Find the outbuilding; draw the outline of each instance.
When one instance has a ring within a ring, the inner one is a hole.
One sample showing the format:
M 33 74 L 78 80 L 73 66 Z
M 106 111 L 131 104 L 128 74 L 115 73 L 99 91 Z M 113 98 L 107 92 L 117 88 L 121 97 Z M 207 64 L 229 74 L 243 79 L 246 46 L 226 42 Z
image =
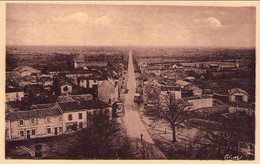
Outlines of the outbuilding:
M 232 102 L 248 102 L 249 94 L 244 90 L 240 88 L 234 88 L 229 90 L 228 89 L 229 95 L 229 101 Z

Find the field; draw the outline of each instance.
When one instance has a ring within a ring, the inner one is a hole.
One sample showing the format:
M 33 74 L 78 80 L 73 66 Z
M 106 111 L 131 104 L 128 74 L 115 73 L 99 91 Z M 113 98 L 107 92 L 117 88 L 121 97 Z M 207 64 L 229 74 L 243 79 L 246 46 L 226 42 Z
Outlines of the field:
M 127 54 L 130 48 L 126 47 L 91 47 L 69 46 L 11 46 L 7 46 L 6 57 L 6 70 L 9 71 L 19 66 L 26 65 L 31 66 L 37 69 L 49 71 L 54 71 L 69 70 L 73 69 L 73 59 L 79 54 L 84 54 L 87 58 L 92 60 L 95 59 L 101 61 L 107 61 L 111 65 L 118 63 L 122 63 L 127 64 Z

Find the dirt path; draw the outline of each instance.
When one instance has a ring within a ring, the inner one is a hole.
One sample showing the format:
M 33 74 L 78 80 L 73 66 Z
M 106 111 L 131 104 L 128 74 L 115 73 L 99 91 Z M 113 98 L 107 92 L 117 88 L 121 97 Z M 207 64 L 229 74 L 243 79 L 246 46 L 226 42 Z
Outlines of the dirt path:
M 127 86 L 129 90 L 128 94 L 125 94 L 125 100 L 124 104 L 125 112 L 124 120 L 127 132 L 129 136 L 132 147 L 134 158 L 143 159 L 166 159 L 165 155 L 161 152 L 161 151 L 155 144 L 147 131 L 140 118 L 137 109 L 134 108 L 134 96 L 136 89 L 136 83 L 134 69 L 132 55 L 131 50 L 129 54 L 128 73 L 128 77 Z M 141 138 L 141 133 L 142 135 L 142 141 Z

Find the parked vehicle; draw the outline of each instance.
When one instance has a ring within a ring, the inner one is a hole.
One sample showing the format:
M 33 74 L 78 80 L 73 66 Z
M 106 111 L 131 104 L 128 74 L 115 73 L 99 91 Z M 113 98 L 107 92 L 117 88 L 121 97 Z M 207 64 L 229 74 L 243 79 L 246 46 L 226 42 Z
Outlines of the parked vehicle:
M 141 95 L 139 93 L 135 93 L 134 98 L 134 102 L 139 103 L 141 102 Z

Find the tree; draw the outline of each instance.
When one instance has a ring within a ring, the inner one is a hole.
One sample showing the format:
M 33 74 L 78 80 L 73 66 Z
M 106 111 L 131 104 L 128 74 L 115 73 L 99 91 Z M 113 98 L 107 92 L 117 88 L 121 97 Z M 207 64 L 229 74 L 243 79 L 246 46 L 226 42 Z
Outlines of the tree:
M 186 74 L 187 76 L 198 77 L 199 76 L 196 72 L 192 70 L 188 70 L 187 72 L 186 70 Z
M 194 157 L 196 158 L 205 159 L 224 159 L 225 155 L 227 154 L 231 154 L 234 156 L 239 156 L 240 154 L 239 142 L 249 141 L 249 142 L 253 142 L 255 141 L 250 140 L 250 136 L 247 133 L 248 128 L 247 130 L 245 123 L 246 120 L 241 119 L 227 118 L 229 119 L 225 119 L 221 120 L 221 124 L 218 126 L 212 126 L 212 124 L 208 124 L 203 127 L 202 126 L 196 135 L 196 136 L 193 142 L 194 145 L 194 143 L 199 145 L 197 150 L 196 153 L 198 156 Z
M 189 104 L 182 99 L 175 100 L 175 94 L 171 93 L 168 93 L 167 95 L 160 98 L 157 97 L 158 101 L 158 102 L 154 109 L 157 113 L 157 116 L 159 116 L 159 118 L 163 119 L 169 123 L 171 127 L 172 133 L 172 141 L 173 143 L 177 142 L 176 135 L 176 129 L 177 127 L 181 127 L 181 123 L 183 123 L 188 117 L 187 118 L 187 113 L 188 111 L 186 110 L 189 105 Z
M 82 131 L 78 132 L 78 138 L 77 143 L 68 148 L 70 149 L 68 153 L 69 158 L 74 159 L 108 159 L 127 158 L 129 155 L 129 143 L 126 136 L 123 136 L 121 126 L 116 119 L 109 119 L 109 115 L 102 113 L 98 113 L 91 116 L 92 122 L 89 124 L 87 129 L 83 129 Z

